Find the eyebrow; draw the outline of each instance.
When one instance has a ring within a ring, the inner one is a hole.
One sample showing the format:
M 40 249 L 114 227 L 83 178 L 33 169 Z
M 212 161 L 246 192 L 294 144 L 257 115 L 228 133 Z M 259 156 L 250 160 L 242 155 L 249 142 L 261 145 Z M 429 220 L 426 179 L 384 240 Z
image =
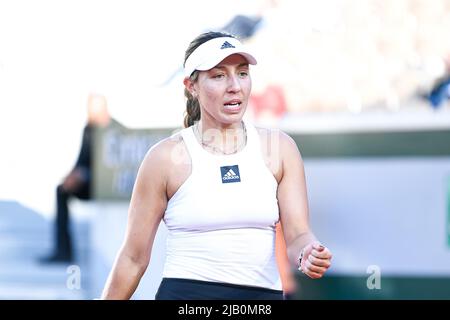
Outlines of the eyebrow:
M 249 66 L 249 63 L 247 62 L 245 62 L 240 64 L 236 67 L 238 68 L 246 66 Z M 219 65 L 212 68 L 213 69 L 224 69 L 225 67 L 226 66 L 221 66 Z

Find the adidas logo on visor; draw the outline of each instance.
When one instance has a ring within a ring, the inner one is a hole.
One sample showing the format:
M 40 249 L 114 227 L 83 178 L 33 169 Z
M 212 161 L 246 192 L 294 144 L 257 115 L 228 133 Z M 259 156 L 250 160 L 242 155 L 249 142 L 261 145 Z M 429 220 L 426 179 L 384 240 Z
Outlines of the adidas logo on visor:
M 246 47 L 239 42 L 239 40 L 228 37 L 219 37 L 207 41 L 196 48 L 186 60 L 184 66 L 184 71 L 185 77 L 190 77 L 195 70 L 204 71 L 211 69 L 228 56 L 234 53 L 239 53 L 246 58 L 249 64 L 256 65 L 256 60 Z
M 235 46 L 234 46 L 227 41 L 226 41 L 222 44 L 221 49 L 231 48 L 235 48 Z
M 232 166 L 228 166 L 220 167 L 221 171 L 222 181 L 222 183 L 229 183 L 238 182 L 242 181 L 240 179 L 239 169 L 238 165 L 234 165 Z

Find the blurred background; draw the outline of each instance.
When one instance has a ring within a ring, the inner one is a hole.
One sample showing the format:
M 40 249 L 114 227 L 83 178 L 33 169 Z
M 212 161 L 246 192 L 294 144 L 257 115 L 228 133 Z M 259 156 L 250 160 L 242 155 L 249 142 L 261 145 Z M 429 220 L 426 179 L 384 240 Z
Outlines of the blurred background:
M 224 30 L 237 34 L 255 53 L 259 63 L 252 68 L 253 91 L 246 117 L 258 125 L 279 128 L 292 136 L 298 145 L 305 161 L 312 227 L 316 234 L 334 253 L 333 265 L 325 279 L 311 281 L 296 274 L 297 289 L 293 295 L 299 299 L 450 299 L 450 0 L 328 0 L 306 1 L 281 0 L 177 1 L 60 1 L 0 0 L 0 299 L 91 299 L 99 296 L 124 234 L 129 199 L 139 163 L 151 145 L 182 128 L 185 106 L 181 73 L 185 50 L 191 39 L 207 30 Z M 74 198 L 69 201 L 74 251 L 72 263 L 43 264 L 38 259 L 52 250 L 56 204 L 56 188 L 77 163 L 92 97 L 99 97 L 114 121 L 92 133 L 92 197 L 88 200 Z M 165 227 L 160 226 L 150 265 L 135 294 L 134 299 L 152 299 L 158 286 L 164 260 Z

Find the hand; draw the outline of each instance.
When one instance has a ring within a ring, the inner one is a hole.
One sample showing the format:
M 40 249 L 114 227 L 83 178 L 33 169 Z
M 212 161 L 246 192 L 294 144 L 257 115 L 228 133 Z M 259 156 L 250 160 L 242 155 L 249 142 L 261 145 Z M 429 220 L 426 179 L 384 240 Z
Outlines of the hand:
M 332 254 L 329 249 L 324 247 L 320 242 L 316 241 L 307 245 L 303 250 L 303 255 L 300 267 L 301 271 L 311 278 L 316 279 L 321 278 L 326 271 L 331 265 Z
M 81 184 L 82 180 L 81 172 L 77 169 L 74 169 L 73 171 L 69 173 L 69 175 L 65 178 L 63 182 L 63 186 L 64 190 L 72 192 L 76 191 L 80 184 Z

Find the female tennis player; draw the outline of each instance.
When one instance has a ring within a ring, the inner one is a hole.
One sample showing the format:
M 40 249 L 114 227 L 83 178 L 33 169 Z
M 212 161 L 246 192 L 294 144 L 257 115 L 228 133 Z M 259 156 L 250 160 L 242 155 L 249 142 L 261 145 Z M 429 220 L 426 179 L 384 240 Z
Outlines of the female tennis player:
M 284 299 L 275 256 L 275 225 L 281 220 L 289 262 L 311 278 L 320 278 L 330 266 L 332 252 L 317 240 L 310 228 L 304 168 L 301 155 L 294 140 L 282 131 L 257 128 L 244 118 L 252 86 L 249 66 L 257 63 L 253 54 L 234 36 L 219 32 L 209 32 L 200 35 L 191 42 L 185 54 L 184 82 L 187 105 L 184 129 L 152 147 L 143 160 L 135 184 L 130 204 L 126 236 L 107 281 L 102 295 L 103 299 L 130 299 L 149 263 L 154 237 L 162 219 L 168 228 L 167 253 L 162 280 L 155 299 L 264 299 L 273 300 Z

